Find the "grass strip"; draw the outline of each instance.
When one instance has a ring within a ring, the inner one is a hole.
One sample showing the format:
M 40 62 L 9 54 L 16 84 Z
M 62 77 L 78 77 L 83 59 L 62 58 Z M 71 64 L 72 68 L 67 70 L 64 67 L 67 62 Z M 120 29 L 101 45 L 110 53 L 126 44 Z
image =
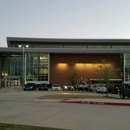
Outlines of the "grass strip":
M 51 128 L 44 127 L 32 126 L 20 125 L 12 124 L 0 123 L 0 130 L 65 130 L 65 129 Z
M 40 99 L 51 98 L 57 98 L 55 99 L 60 98 L 87 98 L 100 99 L 120 99 L 118 98 L 109 96 L 107 97 L 106 95 L 102 95 L 98 96 L 99 95 L 86 95 L 72 94 L 73 95 L 69 94 L 52 94 L 48 95 L 44 95 L 39 97 Z

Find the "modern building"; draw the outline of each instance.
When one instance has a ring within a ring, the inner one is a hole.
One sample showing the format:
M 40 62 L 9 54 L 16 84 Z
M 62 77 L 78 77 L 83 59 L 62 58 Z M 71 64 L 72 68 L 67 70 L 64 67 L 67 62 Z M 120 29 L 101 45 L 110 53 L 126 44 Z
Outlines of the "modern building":
M 76 72 L 86 81 L 95 77 L 93 68 L 93 64 L 97 61 L 104 59 L 108 61 L 116 63 L 113 67 L 122 69 L 117 78 L 122 78 L 125 83 L 130 83 L 130 39 L 65 39 L 43 38 L 29 38 L 11 37 L 7 37 L 7 43 L 8 47 L 1 47 L 0 50 L 0 86 L 10 87 L 17 86 L 21 86 L 28 82 L 34 82 L 38 84 L 42 83 L 46 83 L 50 84 L 57 83 L 61 85 L 68 81 L 68 75 L 72 72 Z

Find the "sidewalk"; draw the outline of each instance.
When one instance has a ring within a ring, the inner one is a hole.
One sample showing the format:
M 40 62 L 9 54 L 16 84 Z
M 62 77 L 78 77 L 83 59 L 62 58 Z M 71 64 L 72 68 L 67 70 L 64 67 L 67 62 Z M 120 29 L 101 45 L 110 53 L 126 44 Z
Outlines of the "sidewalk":
M 0 87 L 0 92 L 8 92 L 19 91 L 23 90 L 22 87 L 10 87 L 6 88 L 4 87 Z

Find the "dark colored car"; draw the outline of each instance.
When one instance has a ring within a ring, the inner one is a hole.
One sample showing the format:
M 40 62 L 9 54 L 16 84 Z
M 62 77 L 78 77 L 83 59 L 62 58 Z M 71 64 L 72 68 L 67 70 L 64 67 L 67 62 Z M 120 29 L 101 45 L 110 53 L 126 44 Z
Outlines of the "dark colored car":
M 31 90 L 35 90 L 36 92 L 37 86 L 35 83 L 28 83 L 24 85 L 23 90 L 26 91 L 27 89 L 27 91 Z
M 114 94 L 118 94 L 120 88 L 123 88 L 125 86 L 122 84 L 118 84 L 114 85 Z
M 66 90 L 74 90 L 73 86 L 71 86 L 73 85 L 69 83 L 65 83 L 63 86 L 63 91 Z
M 124 86 L 125 87 L 119 88 L 119 92 L 120 98 L 125 99 L 125 97 L 130 97 L 130 84 L 125 84 Z
M 40 90 L 44 90 L 48 91 L 48 85 L 45 83 L 41 83 L 38 88 L 39 92 Z
M 108 90 L 109 93 L 118 94 L 120 88 L 123 88 L 125 86 L 122 84 L 116 84 L 112 87 L 109 87 Z

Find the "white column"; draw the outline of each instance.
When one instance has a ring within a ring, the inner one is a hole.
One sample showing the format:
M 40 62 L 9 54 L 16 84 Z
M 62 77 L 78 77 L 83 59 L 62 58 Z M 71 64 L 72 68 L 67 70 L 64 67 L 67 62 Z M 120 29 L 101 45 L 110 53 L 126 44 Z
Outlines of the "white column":
M 124 83 L 125 81 L 125 54 L 123 54 L 123 59 L 124 67 L 123 65 L 124 71 L 124 77 L 123 75 L 124 79 Z
M 24 80 L 25 82 L 24 77 L 24 45 L 23 48 L 23 72 L 22 76 L 23 74 L 22 78 L 23 76 L 22 81 L 22 85 L 24 85 Z

